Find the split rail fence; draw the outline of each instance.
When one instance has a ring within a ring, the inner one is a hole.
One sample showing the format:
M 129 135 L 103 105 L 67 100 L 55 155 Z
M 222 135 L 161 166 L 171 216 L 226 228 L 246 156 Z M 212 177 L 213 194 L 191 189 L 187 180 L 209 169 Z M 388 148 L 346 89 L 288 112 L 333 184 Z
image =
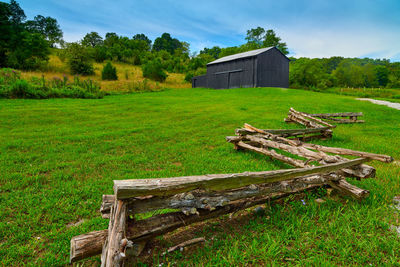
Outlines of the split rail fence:
M 236 130 L 236 136 L 227 136 L 227 141 L 233 144 L 236 149 L 253 151 L 284 162 L 297 168 L 269 171 L 220 174 L 166 178 L 123 180 L 114 180 L 114 195 L 104 195 L 100 210 L 103 218 L 109 219 L 108 229 L 88 233 L 72 238 L 71 242 L 70 261 L 74 262 L 95 255 L 101 254 L 101 266 L 127 266 L 129 261 L 138 256 L 148 241 L 155 237 L 188 225 L 220 216 L 295 194 L 322 187 L 331 187 L 361 200 L 370 193 L 349 183 L 344 178 L 351 176 L 360 179 L 375 177 L 375 169 L 365 163 L 371 160 L 389 162 L 393 160 L 390 156 L 305 143 L 299 140 L 316 133 L 324 136 L 333 126 L 308 118 L 302 112 L 300 116 L 319 124 L 318 128 L 289 130 L 262 130 L 247 124 L 242 128 Z M 143 219 L 135 219 L 135 215 L 161 210 L 172 210 L 173 211 Z M 300 120 L 297 112 L 291 109 L 290 119 Z M 348 155 L 358 157 L 352 160 L 338 155 Z

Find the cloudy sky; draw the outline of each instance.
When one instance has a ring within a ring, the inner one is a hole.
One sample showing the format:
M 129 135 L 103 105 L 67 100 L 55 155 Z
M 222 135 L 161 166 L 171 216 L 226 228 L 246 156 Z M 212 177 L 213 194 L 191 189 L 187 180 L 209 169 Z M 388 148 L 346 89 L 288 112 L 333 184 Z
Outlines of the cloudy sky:
M 164 32 L 169 32 L 174 38 L 191 43 L 191 51 L 198 51 L 203 48 L 217 45 L 223 47 L 239 45 L 245 42 L 244 38 L 247 30 L 259 26 L 274 30 L 288 45 L 291 56 L 322 57 L 337 56 L 356 57 L 388 58 L 394 61 L 400 61 L 400 0 L 273 0 L 196 0 L 70 0 L 17 0 L 30 19 L 39 14 L 56 18 L 61 26 L 66 41 L 76 41 L 82 38 L 87 32 L 96 31 L 104 36 L 108 31 L 129 37 L 137 33 L 144 33 L 153 40 Z

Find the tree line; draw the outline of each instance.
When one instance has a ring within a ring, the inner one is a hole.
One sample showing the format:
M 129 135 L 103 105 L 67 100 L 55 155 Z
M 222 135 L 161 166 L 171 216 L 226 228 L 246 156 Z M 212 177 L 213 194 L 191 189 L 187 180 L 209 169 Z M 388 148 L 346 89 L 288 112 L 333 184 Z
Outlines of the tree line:
M 259 27 L 248 30 L 243 45 L 222 48 L 217 46 L 202 49 L 199 53 L 190 53 L 189 44 L 172 37 L 169 33 L 164 33 L 153 41 L 142 33 L 136 34 L 131 37 L 121 36 L 115 33 L 106 33 L 104 37 L 95 32 L 87 33 L 81 41 L 69 43 L 63 41 L 63 33 L 56 19 L 39 15 L 35 16 L 33 20 L 26 20 L 26 16 L 23 10 L 15 0 L 8 3 L 0 2 L 0 67 L 8 67 L 18 69 L 42 69 L 48 62 L 52 47 L 62 61 L 66 61 L 72 74 L 90 75 L 94 73 L 93 62 L 121 62 L 141 66 L 145 77 L 159 81 L 164 81 L 167 77 L 167 72 L 184 73 L 186 81 L 190 82 L 193 76 L 205 74 L 207 63 L 222 57 L 265 47 L 276 46 L 284 55 L 289 53 L 287 45 L 272 29 L 266 29 Z M 400 87 L 400 62 L 393 63 L 385 59 L 354 58 L 332 57 L 330 58 L 290 58 L 290 81 L 291 87 L 305 88 L 352 87 Z M 106 73 L 103 77 L 110 77 L 119 78 L 114 73 Z M 107 66 L 106 71 L 111 72 L 117 71 L 111 66 Z

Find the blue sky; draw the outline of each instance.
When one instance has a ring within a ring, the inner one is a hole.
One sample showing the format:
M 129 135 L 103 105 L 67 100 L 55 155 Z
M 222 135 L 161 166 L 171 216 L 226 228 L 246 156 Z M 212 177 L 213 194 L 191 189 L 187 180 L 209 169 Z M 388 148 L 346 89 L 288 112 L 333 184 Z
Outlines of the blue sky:
M 67 0 L 17 0 L 29 18 L 39 14 L 56 18 L 61 26 L 66 41 L 78 41 L 88 32 L 95 31 L 104 36 L 107 31 L 130 37 L 137 33 L 144 33 L 153 40 L 164 32 L 169 32 L 174 37 L 190 43 L 192 51 L 198 51 L 203 48 L 217 45 L 223 47 L 239 45 L 245 42 L 246 30 L 259 26 L 274 30 L 288 45 L 291 56 L 324 57 L 334 56 L 357 57 L 388 58 L 394 61 L 400 61 L 400 0 L 291 0 L 243 0 L 239 1 L 211 0 L 184 1 L 178 0 Z

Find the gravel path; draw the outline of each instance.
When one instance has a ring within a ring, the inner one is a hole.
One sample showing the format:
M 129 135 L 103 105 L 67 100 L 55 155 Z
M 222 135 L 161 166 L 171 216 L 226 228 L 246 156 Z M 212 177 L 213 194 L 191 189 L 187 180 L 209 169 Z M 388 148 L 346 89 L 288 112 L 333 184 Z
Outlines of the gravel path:
M 357 100 L 366 101 L 368 101 L 372 103 L 380 105 L 384 105 L 395 109 L 400 110 L 400 103 L 396 103 L 387 101 L 373 99 L 367 98 L 357 98 Z

